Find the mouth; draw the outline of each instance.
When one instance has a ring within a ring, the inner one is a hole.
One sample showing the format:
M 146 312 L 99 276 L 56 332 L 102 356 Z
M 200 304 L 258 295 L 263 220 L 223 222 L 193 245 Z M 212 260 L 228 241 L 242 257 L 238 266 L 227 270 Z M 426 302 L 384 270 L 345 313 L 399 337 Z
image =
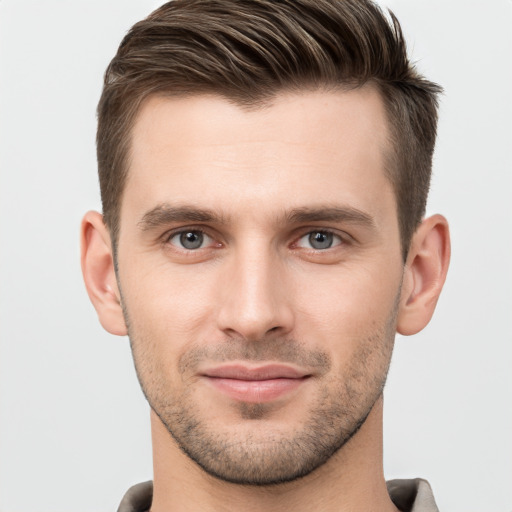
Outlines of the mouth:
M 238 364 L 231 364 L 208 369 L 200 375 L 214 388 L 232 399 L 250 403 L 265 403 L 281 398 L 295 391 L 311 377 L 311 375 L 288 365 L 276 364 L 261 365 L 254 367 Z

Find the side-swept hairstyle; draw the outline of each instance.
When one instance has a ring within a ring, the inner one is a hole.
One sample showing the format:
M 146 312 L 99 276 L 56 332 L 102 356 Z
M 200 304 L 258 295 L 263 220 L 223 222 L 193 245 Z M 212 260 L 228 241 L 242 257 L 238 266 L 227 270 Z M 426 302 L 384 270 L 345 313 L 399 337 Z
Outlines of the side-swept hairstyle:
M 298 91 L 311 89 L 346 90 L 372 83 L 379 90 L 387 113 L 391 137 L 386 171 L 395 191 L 403 254 L 407 254 L 411 237 L 424 215 L 429 187 L 437 121 L 437 97 L 442 88 L 419 75 L 408 59 L 404 38 L 398 21 L 391 11 L 388 19 L 378 6 L 369 0 L 174 0 L 157 9 L 146 19 L 134 25 L 125 37 L 105 73 L 103 92 L 98 107 L 97 155 L 104 218 L 115 248 L 120 231 L 119 212 L 130 159 L 130 133 L 142 101 L 155 94 L 185 96 L 206 93 L 220 94 L 243 107 L 256 108 L 280 91 Z

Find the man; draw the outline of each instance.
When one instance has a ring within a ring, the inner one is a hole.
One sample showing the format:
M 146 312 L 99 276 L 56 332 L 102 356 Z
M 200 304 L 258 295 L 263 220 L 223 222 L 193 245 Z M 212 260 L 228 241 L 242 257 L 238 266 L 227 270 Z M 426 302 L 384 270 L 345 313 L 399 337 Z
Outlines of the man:
M 420 480 L 385 482 L 382 467 L 382 396 L 396 332 L 407 335 L 421 331 L 430 320 L 445 278 L 449 259 L 448 225 L 442 215 L 424 218 L 436 129 L 438 86 L 421 78 L 408 61 L 399 23 L 393 16 L 390 23 L 374 3 L 358 0 L 179 0 L 167 3 L 129 31 L 108 69 L 98 111 L 98 157 L 103 213 L 87 212 L 82 224 L 82 264 L 86 287 L 104 328 L 115 335 L 129 335 L 138 379 L 151 408 L 154 482 L 133 487 L 122 501 L 119 511 L 247 510 L 437 511 L 428 483 Z

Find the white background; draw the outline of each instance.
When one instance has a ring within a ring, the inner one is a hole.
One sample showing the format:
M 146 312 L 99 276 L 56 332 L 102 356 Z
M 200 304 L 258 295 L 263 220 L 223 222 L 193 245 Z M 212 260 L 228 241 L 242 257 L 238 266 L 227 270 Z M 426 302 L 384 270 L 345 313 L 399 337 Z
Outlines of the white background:
M 118 0 L 0 0 L 0 336 L 0 512 L 113 512 L 128 485 L 151 478 L 149 414 L 135 377 L 127 339 L 112 337 L 101 330 L 83 287 L 79 267 L 78 227 L 83 212 L 100 206 L 95 163 L 95 108 L 100 92 L 103 71 L 127 29 L 159 4 L 154 1 Z M 419 336 L 398 339 L 386 393 L 385 438 L 385 466 L 387 478 L 421 476 L 430 480 L 442 512 L 512 512 L 512 127 L 512 4 L 510 0 L 393 0 L 385 3 L 397 13 L 409 40 L 411 52 L 421 71 L 445 87 L 429 212 L 444 212 L 451 222 L 454 252 L 448 280 L 432 324 Z

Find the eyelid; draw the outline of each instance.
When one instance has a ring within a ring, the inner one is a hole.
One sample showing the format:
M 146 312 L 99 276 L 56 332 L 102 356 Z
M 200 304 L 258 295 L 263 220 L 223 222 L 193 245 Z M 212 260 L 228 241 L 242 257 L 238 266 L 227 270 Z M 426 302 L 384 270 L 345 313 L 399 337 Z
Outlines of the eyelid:
M 315 232 L 319 232 L 331 234 L 341 241 L 329 249 L 333 249 L 341 245 L 347 245 L 355 242 L 354 238 L 347 232 L 332 228 L 327 228 L 320 226 L 307 226 L 295 230 L 295 236 L 293 236 L 293 241 L 290 246 L 292 248 L 299 248 L 316 252 L 325 252 L 327 249 L 319 249 L 299 247 L 298 242 L 304 237 Z M 173 237 L 182 233 L 194 231 L 199 232 L 211 239 L 214 243 L 213 248 L 218 247 L 222 247 L 226 244 L 218 239 L 222 238 L 209 227 L 202 225 L 186 225 L 170 229 L 166 231 L 159 237 L 160 241 L 163 245 L 170 245 L 170 241 Z M 212 248 L 211 243 L 210 246 L 202 247 L 198 250 Z M 184 248 L 182 250 L 189 252 L 191 251 Z M 174 247 L 180 248 L 173 244 Z
M 160 237 L 161 241 L 163 245 L 171 245 L 179 250 L 190 252 L 192 251 L 186 249 L 170 243 L 171 239 L 180 234 L 190 232 L 199 232 L 211 240 L 210 244 L 204 247 L 194 250 L 198 251 L 202 249 L 206 249 L 211 248 L 212 245 L 211 242 L 214 242 L 216 247 L 219 247 L 223 245 L 222 243 L 218 241 L 218 237 L 212 234 L 210 229 L 205 228 L 205 226 L 192 225 L 190 226 L 180 226 L 167 231 Z
M 330 234 L 339 239 L 339 243 L 336 244 L 329 248 L 330 249 L 334 249 L 342 245 L 346 245 L 354 242 L 354 239 L 346 232 L 331 228 L 326 228 L 319 226 L 309 226 L 311 227 L 301 228 L 299 233 L 294 239 L 294 241 L 291 246 L 312 251 L 319 252 L 324 252 L 328 250 L 328 249 L 316 249 L 312 248 L 302 247 L 298 245 L 299 241 L 305 237 L 313 233 L 323 233 Z

